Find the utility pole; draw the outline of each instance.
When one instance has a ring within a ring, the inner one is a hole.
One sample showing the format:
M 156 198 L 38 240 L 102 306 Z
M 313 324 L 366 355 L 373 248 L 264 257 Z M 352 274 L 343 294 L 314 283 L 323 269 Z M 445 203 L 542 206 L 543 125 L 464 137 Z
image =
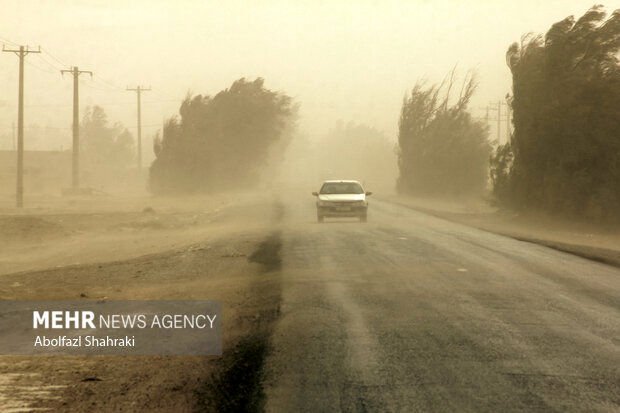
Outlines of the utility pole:
M 12 126 L 12 143 L 13 151 L 17 150 L 16 149 L 16 131 L 15 124 L 13 121 Z
M 72 189 L 74 194 L 77 194 L 79 190 L 79 114 L 79 75 L 83 73 L 89 73 L 92 79 L 93 73 L 90 71 L 80 71 L 78 67 L 74 66 L 71 70 L 60 70 L 62 76 L 65 73 L 71 73 L 73 77 L 73 123 L 72 127 L 73 131 L 72 162 Z
M 501 108 L 502 102 L 500 101 L 498 101 L 498 105 L 497 110 L 498 110 L 497 117 L 497 137 L 498 143 L 501 143 Z
M 40 47 L 38 51 L 29 50 L 27 46 L 20 46 L 19 49 L 5 49 L 4 44 L 3 47 L 2 52 L 14 52 L 19 58 L 19 76 L 18 109 L 17 162 L 16 202 L 17 208 L 23 208 L 23 158 L 24 146 L 23 123 L 23 115 L 24 99 L 23 95 L 24 83 L 24 60 L 27 54 L 32 53 L 40 53 Z
M 511 113 L 510 106 L 508 103 L 508 101 L 506 101 L 506 130 L 507 142 L 510 142 L 511 138 L 511 130 L 510 125 Z
M 497 122 L 497 136 L 496 140 L 497 144 L 502 144 L 501 137 L 501 125 L 502 121 L 506 120 L 506 141 L 502 143 L 508 143 L 510 140 L 510 106 L 508 102 L 497 101 L 499 102 L 491 102 L 485 107 L 480 107 L 479 109 L 486 109 L 485 121 L 487 125 L 492 122 Z M 506 113 L 503 118 L 501 108 L 502 105 L 506 105 Z M 490 111 L 497 111 L 497 117 L 490 118 Z
M 127 91 L 135 91 L 137 95 L 137 159 L 138 173 L 140 177 L 142 170 L 142 153 L 141 130 L 141 93 L 144 91 L 149 91 L 151 90 L 150 86 L 148 89 L 140 86 L 135 87 L 137 88 L 126 88 Z

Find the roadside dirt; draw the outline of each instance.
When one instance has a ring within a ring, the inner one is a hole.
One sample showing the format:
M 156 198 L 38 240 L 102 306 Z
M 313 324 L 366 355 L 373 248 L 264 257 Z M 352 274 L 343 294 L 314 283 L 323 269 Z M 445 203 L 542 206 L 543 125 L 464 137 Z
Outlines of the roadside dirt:
M 140 255 L 162 252 L 199 241 L 218 230 L 218 223 L 224 223 L 223 211 L 232 203 L 249 202 L 246 195 L 227 194 L 214 197 L 157 198 L 153 197 L 115 198 L 111 197 L 100 199 L 96 202 L 91 198 L 80 198 L 68 200 L 52 200 L 44 207 L 31 206 L 21 211 L 0 208 L 0 244 L 4 246 L 0 251 L 0 274 L 70 265 L 75 265 L 133 258 Z
M 49 252 L 80 242 L 88 244 L 66 256 L 50 256 L 51 262 L 71 264 L 49 269 L 5 273 L 28 266 L 15 261 L 4 262 L 0 299 L 101 299 L 118 300 L 141 299 L 215 299 L 223 301 L 224 321 L 224 356 L 0 356 L 0 411 L 20 412 L 41 410 L 58 411 L 259 411 L 264 401 L 260 383 L 263 360 L 268 349 L 271 326 L 279 311 L 280 294 L 279 277 L 279 235 L 274 230 L 278 208 L 263 202 L 258 206 L 237 200 L 235 205 L 222 213 L 197 209 L 196 204 L 183 206 L 166 212 L 162 205 L 151 207 L 154 211 L 108 211 L 92 213 L 45 213 L 23 217 L 0 217 L 2 228 L 30 225 L 36 235 L 29 238 L 19 229 L 11 247 L 28 249 L 33 266 L 41 266 Z M 124 249 L 119 258 L 109 259 L 117 254 L 113 248 Z M 134 246 L 134 241 L 148 244 L 144 249 Z M 122 237 L 122 231 L 130 231 L 134 237 Z M 7 242 L 9 235 L 2 230 L 2 242 Z M 1 257 L 15 258 L 4 251 Z M 77 257 L 82 263 L 75 265 L 72 260 Z M 86 260 L 84 250 L 92 253 Z
M 438 200 L 391 195 L 383 197 L 381 199 L 418 210 L 427 214 L 523 241 L 531 242 L 600 262 L 615 266 L 620 268 L 620 228 L 591 224 L 539 214 L 524 215 L 491 207 L 480 199 L 458 201 Z
M 196 407 L 198 411 L 227 412 L 257 412 L 264 411 L 265 395 L 263 387 L 264 363 L 270 349 L 270 341 L 275 322 L 280 314 L 280 304 L 282 299 L 281 284 L 279 277 L 281 265 L 281 238 L 279 233 L 275 233 L 261 243 L 249 257 L 249 261 L 260 264 L 262 273 L 254 281 L 256 293 L 255 299 L 259 300 L 261 305 L 256 308 L 251 323 L 246 326 L 246 335 L 224 353 L 222 358 L 218 360 L 216 370 L 209 379 L 205 380 L 197 392 L 198 400 Z

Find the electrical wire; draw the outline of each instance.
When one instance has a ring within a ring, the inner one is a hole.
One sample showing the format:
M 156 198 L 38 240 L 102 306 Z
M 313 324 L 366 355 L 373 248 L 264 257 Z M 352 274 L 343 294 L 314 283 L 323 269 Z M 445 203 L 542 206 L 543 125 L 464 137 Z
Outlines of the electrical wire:
M 94 74 L 94 77 L 98 79 L 106 85 L 115 89 L 124 91 L 125 89 L 118 86 L 102 77 L 96 74 Z
M 60 59 L 50 53 L 48 50 L 41 47 L 41 51 L 42 51 L 46 54 L 53 59 L 63 67 L 70 67 L 70 65 L 69 65 Z
M 42 61 L 50 67 L 55 71 L 60 74 L 60 70 L 64 70 L 63 69 L 62 67 L 59 67 L 45 59 L 41 53 L 38 53 L 37 55 L 41 61 Z
M 39 70 L 40 71 L 52 74 L 56 74 L 56 73 L 49 70 L 36 65 L 30 61 L 26 59 L 23 60 L 29 65 Z
M 80 79 L 80 83 L 81 85 L 90 89 L 106 92 L 116 92 L 116 90 L 113 90 L 100 87 L 100 85 L 95 83 L 91 81 L 92 84 L 86 83 L 91 79 L 87 80 L 84 80 Z
M 19 45 L 5 38 L 1 37 L 0 36 L 0 40 L 13 46 L 19 46 Z
M 42 72 L 55 75 L 60 71 L 71 66 L 44 48 L 40 48 L 42 53 L 37 53 L 42 62 L 48 67 L 41 67 L 26 59 L 25 62 L 29 65 Z M 79 80 L 81 85 L 91 89 L 106 92 L 111 92 L 126 91 L 126 89 L 119 86 L 113 82 L 97 74 L 93 74 L 92 77 Z M 182 98 L 174 98 L 170 95 L 159 91 L 153 91 L 155 95 L 164 99 L 150 100 L 143 100 L 142 103 L 146 105 L 164 102 L 181 102 Z M 103 102 L 98 105 L 102 107 L 116 105 L 134 105 L 136 102 L 128 101 L 126 102 Z M 30 107 L 68 107 L 73 105 L 45 104 L 24 105 Z M 142 128 L 161 128 L 161 123 L 151 124 L 142 125 Z M 71 130 L 71 127 L 61 127 L 47 126 L 43 128 L 45 129 Z M 0 36 L 0 40 L 12 46 L 18 46 L 20 45 Z M 129 129 L 136 129 L 138 126 L 128 126 Z M 42 55 L 47 55 L 52 61 Z
M 172 98 L 172 96 L 167 94 L 168 93 L 162 93 L 157 90 L 152 89 L 154 90 L 151 91 L 155 94 L 167 100 L 165 101 L 176 101 L 180 102 L 184 99 L 180 98 Z
M 114 86 L 109 83 L 104 83 L 104 82 L 97 79 L 98 77 L 94 73 L 92 77 L 86 78 L 87 81 L 91 83 L 91 86 L 86 85 L 86 87 L 91 87 L 91 88 L 109 92 L 114 91 L 116 92 L 120 90 L 124 91 L 125 90 Z

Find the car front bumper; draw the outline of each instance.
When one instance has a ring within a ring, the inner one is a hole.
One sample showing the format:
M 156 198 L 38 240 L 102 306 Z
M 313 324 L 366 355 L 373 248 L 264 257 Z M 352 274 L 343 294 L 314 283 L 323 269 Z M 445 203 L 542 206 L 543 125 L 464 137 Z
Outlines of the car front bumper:
M 325 217 L 357 217 L 361 215 L 366 215 L 368 206 L 366 205 L 338 206 L 340 205 L 328 206 L 321 206 L 317 205 L 317 215 Z

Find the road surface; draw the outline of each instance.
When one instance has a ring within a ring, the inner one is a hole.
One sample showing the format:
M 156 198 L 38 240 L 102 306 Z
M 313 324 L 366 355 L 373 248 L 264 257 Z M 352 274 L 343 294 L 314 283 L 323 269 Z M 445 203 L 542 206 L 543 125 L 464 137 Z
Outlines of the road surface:
M 224 306 L 224 354 L 222 358 L 169 356 L 145 357 L 0 356 L 0 410 L 28 411 L 32 408 L 73 411 L 231 411 L 307 412 L 420 411 L 620 411 L 620 269 L 564 253 L 446 221 L 391 203 L 371 199 L 368 223 L 362 224 L 353 219 L 328 219 L 322 224 L 317 224 L 312 196 L 301 194 L 276 201 L 269 195 L 231 205 L 203 225 L 201 243 L 131 259 L 3 275 L 2 299 L 222 299 Z M 161 230 L 139 228 L 146 235 Z
M 428 216 L 405 207 L 372 200 L 367 225 L 350 220 L 329 220 L 323 224 L 315 224 L 311 202 L 287 203 L 282 221 L 282 311 L 271 337 L 272 353 L 266 358 L 264 386 L 267 411 L 619 411 L 620 405 L 620 270 L 534 244 L 522 242 Z

